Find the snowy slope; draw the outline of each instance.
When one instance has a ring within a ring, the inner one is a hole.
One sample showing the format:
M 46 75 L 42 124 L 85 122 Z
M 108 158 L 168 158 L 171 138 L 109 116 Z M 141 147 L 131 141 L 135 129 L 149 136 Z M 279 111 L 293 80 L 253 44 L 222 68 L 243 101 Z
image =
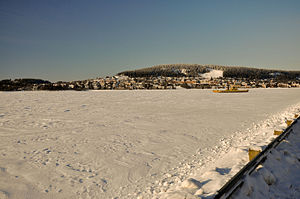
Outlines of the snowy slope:
M 290 117 L 290 112 L 297 110 L 300 97 L 300 89 L 256 89 L 244 94 L 216 94 L 208 90 L 136 91 L 99 91 L 77 92 L 73 91 L 51 92 L 0 92 L 0 197 L 5 198 L 134 198 L 140 197 L 147 198 L 160 197 L 177 192 L 181 194 L 188 193 L 180 186 L 189 186 L 189 181 L 183 182 L 189 178 L 193 178 L 200 182 L 202 187 L 198 194 L 209 196 L 236 171 L 245 164 L 245 159 L 235 158 L 235 154 L 242 154 L 249 144 L 256 144 L 258 139 L 266 144 L 275 124 L 283 123 L 284 117 Z M 225 158 L 225 154 L 232 155 L 230 161 Z M 189 194 L 196 193 L 188 190 Z M 208 183 L 214 181 L 218 183 Z
M 213 78 L 223 77 L 223 71 L 221 70 L 215 70 L 211 69 L 209 72 L 202 74 L 201 73 L 201 77 L 208 79 Z

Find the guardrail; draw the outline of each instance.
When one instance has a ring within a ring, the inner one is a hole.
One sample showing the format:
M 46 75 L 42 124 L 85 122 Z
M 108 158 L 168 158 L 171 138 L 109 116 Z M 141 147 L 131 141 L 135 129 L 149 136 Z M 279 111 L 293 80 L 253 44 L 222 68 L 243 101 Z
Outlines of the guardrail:
M 258 165 L 262 163 L 266 160 L 267 156 L 273 148 L 274 148 L 292 132 L 292 128 L 298 121 L 300 117 L 298 117 L 292 124 L 285 129 L 283 133 L 282 133 L 274 140 L 260 153 L 251 161 L 247 164 L 234 176 L 218 191 L 217 190 L 217 195 L 213 198 L 216 199 L 225 199 L 230 197 L 237 189 L 241 187 L 244 182 L 245 177 L 250 174 L 256 169 Z

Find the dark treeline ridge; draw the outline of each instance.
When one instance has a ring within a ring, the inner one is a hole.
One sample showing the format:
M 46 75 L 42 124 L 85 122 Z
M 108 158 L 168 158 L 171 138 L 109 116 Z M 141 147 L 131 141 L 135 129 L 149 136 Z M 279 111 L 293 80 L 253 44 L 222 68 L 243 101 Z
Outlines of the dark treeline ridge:
M 0 83 L 0 90 L 3 91 L 9 91 L 26 90 L 31 90 L 32 86 L 35 85 L 40 85 L 45 87 L 49 87 L 51 84 L 51 82 L 46 80 L 39 79 L 35 79 L 25 78 L 23 79 L 17 79 L 13 80 L 9 79 L 1 80 Z
M 201 74 L 208 72 L 212 69 L 217 70 L 223 70 L 223 77 L 234 78 L 261 79 L 275 78 L 283 80 L 292 80 L 300 77 L 300 71 L 288 71 L 280 70 L 262 69 L 246 67 L 234 66 L 209 65 L 191 64 L 168 64 L 166 65 L 158 65 L 151 67 L 134 70 L 121 72 L 117 75 L 125 75 L 131 77 L 146 77 L 157 76 L 180 77 L 185 77 L 183 76 L 194 77 L 198 76 Z

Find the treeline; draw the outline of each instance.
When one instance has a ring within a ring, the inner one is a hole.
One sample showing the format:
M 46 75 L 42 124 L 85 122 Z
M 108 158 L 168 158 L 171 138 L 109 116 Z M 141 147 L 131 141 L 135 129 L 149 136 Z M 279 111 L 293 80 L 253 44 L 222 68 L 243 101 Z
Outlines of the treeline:
M 194 77 L 199 76 L 204 73 L 208 72 L 213 69 L 214 70 L 223 70 L 223 77 L 237 78 L 260 79 L 266 79 L 273 78 L 281 80 L 292 80 L 300 77 L 300 71 L 291 71 L 275 70 L 263 69 L 244 67 L 240 67 L 236 66 L 232 67 L 231 66 L 211 65 L 189 64 L 169 64 L 167 65 L 159 65 L 151 67 L 134 70 L 118 73 L 118 75 L 125 75 L 131 77 L 155 77 L 159 76 L 178 77 L 185 77 L 183 76 Z
M 51 82 L 49 81 L 44 80 L 40 79 L 32 79 L 26 78 L 28 79 L 17 79 L 13 80 L 9 79 L 1 80 L 0 83 L 0 90 L 3 91 L 9 91 L 26 90 L 32 90 L 33 85 L 40 85 L 38 86 L 47 88 L 51 86 Z
M 257 79 L 267 79 L 274 78 L 274 79 L 283 81 L 288 80 L 294 80 L 298 78 L 300 78 L 300 71 L 292 71 L 274 70 L 262 69 L 243 67 L 228 67 L 224 70 L 223 75 L 225 77 L 238 78 Z

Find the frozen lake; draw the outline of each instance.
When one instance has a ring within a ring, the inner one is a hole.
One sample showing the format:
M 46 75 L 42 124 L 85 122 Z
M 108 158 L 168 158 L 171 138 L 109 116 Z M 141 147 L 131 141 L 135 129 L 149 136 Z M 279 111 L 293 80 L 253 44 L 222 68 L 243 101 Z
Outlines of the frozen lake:
M 221 139 L 228 138 L 238 131 L 245 131 L 257 123 L 300 102 L 300 89 L 255 89 L 243 94 L 217 94 L 209 90 L 119 91 L 92 91 L 84 92 L 68 91 L 46 92 L 42 91 L 32 92 L 0 92 L 0 197 L 19 198 L 134 198 L 131 194 L 142 192 L 171 171 L 175 172 L 185 160 L 195 158 L 200 150 L 213 148 L 219 144 Z M 190 175 L 187 169 L 182 177 Z

